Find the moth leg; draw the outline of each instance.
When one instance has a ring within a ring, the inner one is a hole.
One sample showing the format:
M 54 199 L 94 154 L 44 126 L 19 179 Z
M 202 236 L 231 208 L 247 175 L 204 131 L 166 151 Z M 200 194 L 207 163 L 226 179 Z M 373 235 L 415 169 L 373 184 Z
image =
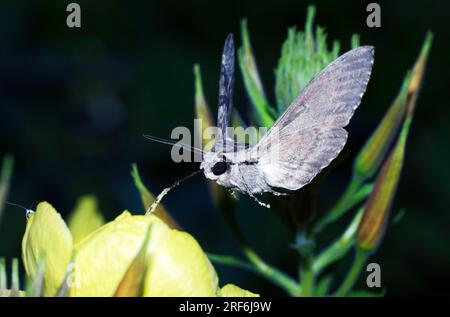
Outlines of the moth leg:
M 247 191 L 247 194 L 256 202 L 260 205 L 264 207 L 269 209 L 271 208 L 270 204 L 267 204 L 261 201 L 257 198 L 249 191 Z
M 290 194 L 281 192 L 273 191 L 274 190 L 270 191 L 274 196 L 287 196 Z
M 256 202 L 260 205 L 266 208 L 270 208 L 270 204 L 267 204 L 261 201 L 253 195 L 251 191 L 248 187 L 244 177 L 244 175 L 243 173 L 239 173 L 239 175 L 241 175 L 246 191 L 247 194 Z M 240 166 L 238 165 L 239 170 L 240 170 Z
M 236 200 L 239 200 L 238 194 L 237 190 L 233 189 L 229 189 L 228 191 L 231 196 Z

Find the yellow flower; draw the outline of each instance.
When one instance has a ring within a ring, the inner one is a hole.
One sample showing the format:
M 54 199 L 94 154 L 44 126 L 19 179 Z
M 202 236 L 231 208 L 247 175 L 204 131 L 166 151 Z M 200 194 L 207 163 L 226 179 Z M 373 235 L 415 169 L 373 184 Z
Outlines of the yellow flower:
M 231 284 L 228 284 L 221 288 L 221 296 L 224 297 L 259 297 L 259 295 L 246 290 L 240 288 L 235 285 Z
M 72 235 L 61 217 L 50 204 L 43 202 L 38 205 L 35 213 L 29 217 L 22 245 L 23 259 L 28 276 L 32 278 L 37 274 L 39 260 L 43 259 L 45 267 L 44 282 L 44 296 L 53 296 L 58 290 L 63 282 L 69 287 L 69 296 L 134 296 L 138 295 L 147 296 L 258 296 L 233 285 L 227 285 L 221 289 L 218 284 L 218 275 L 197 241 L 188 233 L 171 228 L 156 215 L 142 216 L 134 216 L 126 211 L 112 221 L 103 225 L 77 242 L 72 243 Z
M 92 232 L 100 227 L 105 223 L 104 219 L 102 215 L 98 210 L 97 201 L 95 197 L 90 195 L 87 195 L 80 198 L 77 203 L 75 209 L 70 216 L 68 222 L 68 226 L 72 235 L 74 244 L 78 243 Z
M 43 295 L 48 296 L 54 295 L 65 278 L 66 269 L 71 257 L 72 251 L 72 236 L 64 221 L 51 205 L 45 202 L 39 204 L 35 213 L 30 215 L 28 219 L 25 233 L 22 242 L 22 256 L 25 269 L 28 275 L 33 278 L 38 274 L 39 262 L 42 258 L 45 266 L 45 272 L 44 276 L 45 284 Z

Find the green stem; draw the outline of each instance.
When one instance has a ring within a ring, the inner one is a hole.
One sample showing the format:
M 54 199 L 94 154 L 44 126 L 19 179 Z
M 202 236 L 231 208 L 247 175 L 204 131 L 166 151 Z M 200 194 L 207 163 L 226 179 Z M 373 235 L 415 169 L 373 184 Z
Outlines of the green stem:
M 232 256 L 219 254 L 207 253 L 208 258 L 213 262 L 218 264 L 223 265 L 231 266 L 247 270 L 253 272 L 258 273 L 260 272 L 255 269 L 255 267 L 247 262 Z
M 341 237 L 326 248 L 317 256 L 313 264 L 313 269 L 316 275 L 321 273 L 323 269 L 332 263 L 335 262 L 345 256 L 350 249 L 354 246 L 354 238 L 356 231 L 358 227 L 364 211 L 364 208 L 361 208 L 355 215 L 353 219 Z
M 301 293 L 301 288 L 299 284 L 293 279 L 281 271 L 270 265 L 263 260 L 250 246 L 239 227 L 233 214 L 225 217 L 227 223 L 231 231 L 242 251 L 249 261 L 255 267 L 256 271 L 268 280 L 285 290 L 288 293 L 293 296 L 297 296 Z
M 301 296 L 308 297 L 313 296 L 314 292 L 315 275 L 314 272 L 312 264 L 313 263 L 313 259 L 311 255 L 309 255 L 302 258 L 301 263 L 300 269 L 301 285 L 302 285 Z
M 339 288 L 335 293 L 335 296 L 339 297 L 346 296 L 353 287 L 357 280 L 363 268 L 368 257 L 368 253 L 359 249 L 356 249 L 353 263 L 346 277 Z
M 7 290 L 7 278 L 6 269 L 5 258 L 0 258 L 0 296 L 3 297 L 7 296 L 8 295 Z
M 281 287 L 286 290 L 289 294 L 295 296 L 300 294 L 301 289 L 298 283 L 293 279 L 281 271 L 270 265 L 260 258 L 256 253 L 256 252 L 249 247 L 243 247 L 241 246 L 244 253 L 250 262 L 254 265 L 261 275 L 265 276 L 268 280 Z
M 19 291 L 20 287 L 19 282 L 19 263 L 17 258 L 13 258 L 12 263 L 11 282 L 12 280 L 11 286 L 10 297 L 19 297 L 20 295 Z
M 335 221 L 357 204 L 367 197 L 373 189 L 373 184 L 366 184 L 363 186 L 364 179 L 356 174 L 354 174 L 350 183 L 344 193 L 338 201 L 332 208 L 329 212 L 325 214 L 323 218 L 319 219 L 315 225 L 314 223 L 314 231 L 317 232 L 322 231 L 324 227 L 330 223 Z

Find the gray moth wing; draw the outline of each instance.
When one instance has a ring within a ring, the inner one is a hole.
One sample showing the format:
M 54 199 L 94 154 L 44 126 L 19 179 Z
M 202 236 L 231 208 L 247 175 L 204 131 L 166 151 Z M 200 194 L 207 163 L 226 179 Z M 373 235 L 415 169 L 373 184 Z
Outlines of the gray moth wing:
M 215 149 L 224 148 L 227 143 L 226 138 L 227 137 L 226 130 L 230 125 L 232 109 L 233 84 L 234 80 L 235 56 L 235 50 L 233 36 L 234 35 L 230 34 L 226 38 L 222 55 L 221 64 L 219 84 L 218 113 L 217 125 L 219 134 L 214 147 Z
M 296 190 L 307 184 L 341 152 L 347 140 L 347 132 L 344 128 L 349 122 L 355 110 L 359 106 L 369 80 L 374 60 L 374 46 L 362 46 L 343 54 L 325 68 L 309 83 L 252 150 L 251 157 L 257 160 L 260 171 L 263 175 L 267 184 L 273 188 L 282 188 L 290 190 Z

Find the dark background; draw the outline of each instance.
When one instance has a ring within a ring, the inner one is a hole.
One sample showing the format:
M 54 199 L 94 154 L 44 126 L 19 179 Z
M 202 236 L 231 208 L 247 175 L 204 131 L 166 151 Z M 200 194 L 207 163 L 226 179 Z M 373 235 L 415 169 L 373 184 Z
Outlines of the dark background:
M 192 127 L 194 115 L 192 64 L 200 62 L 207 98 L 214 111 L 216 107 L 220 53 L 226 33 L 234 32 L 239 43 L 239 21 L 247 16 L 253 47 L 266 90 L 273 101 L 274 71 L 289 25 L 303 28 L 308 2 L 298 1 L 79 1 L 82 12 L 82 29 L 68 29 L 65 23 L 67 1 L 2 1 L 0 5 L 0 158 L 6 153 L 14 154 L 16 161 L 9 200 L 29 206 L 43 200 L 51 202 L 59 212 L 66 216 L 80 195 L 90 193 L 97 195 L 102 210 L 109 221 L 125 209 L 142 212 L 138 195 L 129 173 L 131 163 L 137 162 L 148 187 L 155 193 L 199 167 L 195 163 L 174 164 L 170 158 L 170 147 L 150 142 L 141 137 L 143 132 L 169 138 L 172 128 L 182 125 Z M 408 144 L 406 160 L 394 211 L 405 208 L 406 214 L 400 223 L 391 226 L 381 247 L 372 259 L 382 266 L 382 282 L 389 295 L 450 295 L 450 234 L 449 191 L 450 133 L 448 96 L 449 88 L 448 76 L 450 51 L 449 20 L 450 1 L 381 1 L 382 25 L 381 29 L 370 29 L 365 25 L 367 1 L 317 1 L 317 23 L 326 27 L 330 39 L 341 40 L 343 51 L 349 50 L 351 33 L 361 33 L 361 44 L 370 44 L 377 47 L 374 72 L 362 104 L 351 123 L 349 140 L 334 169 L 329 174 L 319 194 L 322 206 L 330 206 L 345 187 L 350 175 L 352 158 L 375 127 L 397 92 L 407 69 L 413 65 L 427 30 L 431 29 L 435 35 L 425 80 Z M 220 216 L 214 211 L 204 177 L 197 177 L 167 196 L 164 203 L 186 230 L 196 237 L 204 249 L 211 252 L 240 255 Z M 247 198 L 241 198 L 238 210 L 239 220 L 248 237 L 264 258 L 292 274 L 296 273 L 295 252 L 289 245 L 293 240 L 276 216 Z M 8 206 L 0 226 L 0 256 L 20 257 L 20 242 L 25 226 L 24 212 Z M 229 281 L 256 292 L 268 295 L 283 295 L 281 291 L 250 273 L 216 265 L 222 285 Z M 235 105 L 244 113 L 250 108 L 239 73 L 236 79 Z M 343 272 L 350 259 L 335 268 Z

